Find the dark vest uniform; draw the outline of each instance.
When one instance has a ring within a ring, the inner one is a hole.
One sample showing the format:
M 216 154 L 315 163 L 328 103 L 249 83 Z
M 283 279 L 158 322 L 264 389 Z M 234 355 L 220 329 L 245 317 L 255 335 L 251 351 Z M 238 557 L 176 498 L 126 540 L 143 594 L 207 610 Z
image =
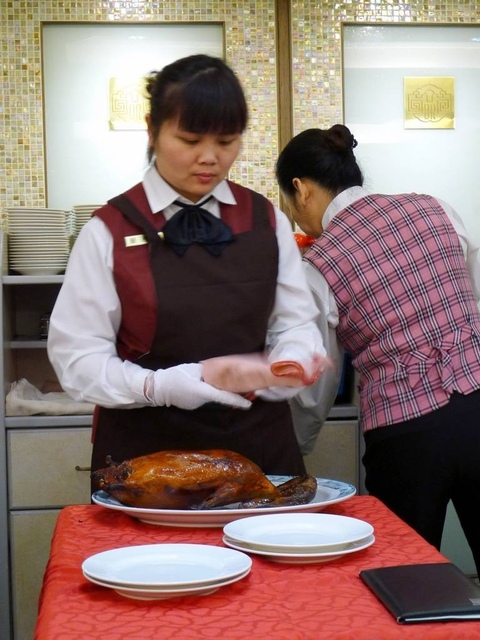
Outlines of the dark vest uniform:
M 153 370 L 227 354 L 260 352 L 264 349 L 268 320 L 274 305 L 278 267 L 278 249 L 273 206 L 263 196 L 233 183 L 229 183 L 238 205 L 221 205 L 221 217 L 234 231 L 234 241 L 226 247 L 220 256 L 213 256 L 200 245 L 194 243 L 181 258 L 159 238 L 158 232 L 166 222 L 163 213 L 151 213 L 142 184 L 137 185 L 124 194 L 132 206 L 122 213 L 110 203 L 95 213 L 105 222 L 114 237 L 114 277 L 122 308 L 122 322 L 117 339 L 117 351 L 121 357 Z M 239 452 L 257 463 L 265 473 L 298 475 L 304 472 L 304 465 L 295 436 L 287 402 L 267 402 L 257 398 L 249 410 L 236 409 L 210 402 L 195 410 L 185 410 L 175 407 L 147 407 L 136 409 L 109 409 L 96 407 L 92 470 L 104 467 L 107 454 L 116 462 L 156 451 L 175 448 L 192 449 L 225 448 Z M 149 243 L 140 244 L 136 241 L 143 233 Z

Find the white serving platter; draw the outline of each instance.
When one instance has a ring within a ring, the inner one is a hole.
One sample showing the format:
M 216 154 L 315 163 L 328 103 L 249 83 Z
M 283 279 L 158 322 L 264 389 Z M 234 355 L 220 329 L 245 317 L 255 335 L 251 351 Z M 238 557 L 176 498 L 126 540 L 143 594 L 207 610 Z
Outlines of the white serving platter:
M 203 510 L 150 509 L 130 507 L 122 504 L 103 491 L 97 491 L 92 496 L 93 502 L 106 508 L 121 511 L 144 522 L 159 525 L 189 527 L 220 527 L 232 521 L 262 514 L 313 512 L 321 511 L 330 505 L 344 501 L 355 495 L 356 489 L 353 485 L 339 481 L 330 479 L 317 478 L 317 491 L 311 502 L 302 505 L 286 506 L 258 507 L 253 509 L 239 508 L 238 504 L 228 505 L 222 508 Z M 268 475 L 267 477 L 276 485 L 290 480 L 293 476 L 286 476 Z

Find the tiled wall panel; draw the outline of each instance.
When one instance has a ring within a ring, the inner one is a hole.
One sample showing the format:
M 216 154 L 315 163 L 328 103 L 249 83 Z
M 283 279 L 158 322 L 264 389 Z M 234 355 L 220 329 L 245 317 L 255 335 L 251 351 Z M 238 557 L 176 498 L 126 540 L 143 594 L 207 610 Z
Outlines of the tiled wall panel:
M 441 2 L 384 0 L 350 0 L 346 2 L 327 1 L 321 2 L 300 1 L 291 3 L 292 25 L 293 91 L 293 128 L 295 133 L 310 127 L 327 128 L 338 122 L 343 122 L 342 85 L 342 55 L 341 36 L 342 23 L 427 24 L 478 24 L 480 20 L 480 3 L 469 0 L 445 0 Z
M 242 153 L 232 170 L 230 177 L 276 200 L 276 191 L 273 178 L 273 165 L 278 144 L 277 135 L 277 115 L 274 1 L 242 0 L 232 2 L 196 0 L 190 2 L 126 0 L 104 1 L 0 0 L 1 87 L 0 92 L 0 209 L 10 206 L 44 206 L 46 197 L 42 92 L 41 22 L 101 22 L 111 23 L 126 22 L 145 23 L 200 22 L 219 21 L 225 24 L 226 57 L 244 84 L 250 108 L 250 124 Z M 65 153 L 74 152 L 65 141 Z
M 276 200 L 278 195 L 274 180 L 274 162 L 278 150 L 275 35 L 275 0 L 204 1 L 114 0 L 0 0 L 1 87 L 0 92 L 0 213 L 5 206 L 20 205 L 41 206 L 45 204 L 45 168 L 42 95 L 41 24 L 46 21 L 154 22 L 221 21 L 225 23 L 227 61 L 234 67 L 244 84 L 251 111 L 251 121 L 242 154 L 230 176 Z M 325 127 L 342 120 L 341 22 L 426 23 L 479 23 L 480 9 L 478 2 L 445 0 L 441 3 L 418 1 L 405 3 L 394 0 L 351 0 L 345 3 L 329 0 L 322 2 L 292 2 L 293 124 L 295 133 L 309 126 Z M 64 153 L 70 153 L 67 140 Z

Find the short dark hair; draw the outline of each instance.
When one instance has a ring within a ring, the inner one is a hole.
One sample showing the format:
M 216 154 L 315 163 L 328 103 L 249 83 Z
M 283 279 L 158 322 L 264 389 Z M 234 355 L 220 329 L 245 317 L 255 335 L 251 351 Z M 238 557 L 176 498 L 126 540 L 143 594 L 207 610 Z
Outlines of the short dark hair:
M 213 133 L 224 135 L 241 133 L 245 130 L 248 120 L 248 109 L 243 89 L 235 73 L 224 61 L 219 58 L 203 54 L 198 54 L 182 58 L 166 66 L 160 72 L 151 72 L 148 78 L 146 87 L 150 103 L 150 120 L 153 131 L 157 135 L 163 123 L 169 120 L 178 120 L 180 127 L 186 131 L 202 134 Z M 148 153 L 149 162 L 153 156 L 153 149 L 149 146 Z
M 353 150 L 357 143 L 350 131 L 345 125 L 337 124 L 327 130 L 323 130 L 314 128 L 305 130 L 290 140 L 279 155 L 276 164 L 276 177 L 281 191 L 288 196 L 294 196 L 295 188 L 293 182 L 294 178 L 306 178 L 311 180 L 335 195 L 352 186 L 363 186 L 363 176 L 355 158 Z

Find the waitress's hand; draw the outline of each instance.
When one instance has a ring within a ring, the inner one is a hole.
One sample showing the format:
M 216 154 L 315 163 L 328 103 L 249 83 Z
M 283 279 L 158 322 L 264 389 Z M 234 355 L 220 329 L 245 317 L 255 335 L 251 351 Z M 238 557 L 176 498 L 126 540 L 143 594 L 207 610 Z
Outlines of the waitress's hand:
M 310 358 L 304 358 L 302 363 L 300 360 L 284 360 L 273 362 L 271 368 L 277 377 L 278 381 L 290 379 L 291 376 L 297 376 L 303 387 L 313 385 L 325 370 L 334 367 L 331 361 L 328 357 L 315 354 Z M 274 401 L 288 400 L 298 394 L 301 389 L 288 386 L 284 386 L 284 383 L 277 382 L 272 384 L 268 389 L 261 389 L 257 391 L 255 395 L 265 400 Z
M 192 410 L 210 402 L 214 402 L 238 408 L 248 409 L 252 403 L 244 397 L 235 393 L 220 390 L 202 381 L 203 365 L 199 363 L 189 363 L 155 371 L 147 377 L 145 392 L 147 398 L 153 401 L 156 406 L 175 406 L 183 409 Z
M 268 361 L 267 353 L 251 353 L 249 354 L 229 355 L 210 358 L 203 361 L 203 379 L 216 388 L 236 393 L 249 394 L 253 393 L 260 389 L 265 389 L 277 384 L 281 386 L 301 387 L 305 384 L 298 373 L 291 368 L 278 375 L 271 370 L 273 366 Z

